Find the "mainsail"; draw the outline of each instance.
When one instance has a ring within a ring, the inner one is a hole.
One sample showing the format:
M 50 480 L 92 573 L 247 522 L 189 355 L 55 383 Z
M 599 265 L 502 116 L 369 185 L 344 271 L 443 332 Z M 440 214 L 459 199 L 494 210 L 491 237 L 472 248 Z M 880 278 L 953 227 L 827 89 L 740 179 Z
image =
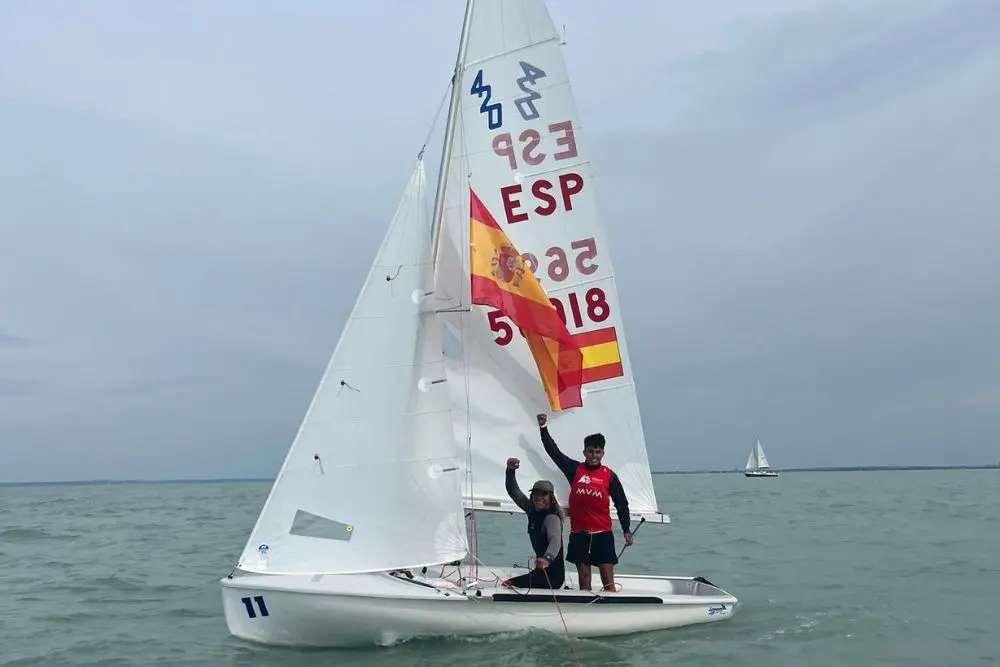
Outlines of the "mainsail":
M 657 508 L 609 248 L 595 199 L 594 177 L 563 56 L 561 40 L 542 0 L 472 3 L 464 58 L 455 79 L 460 107 L 451 122 L 451 143 L 441 177 L 443 197 L 436 250 L 435 302 L 445 314 L 445 350 L 456 440 L 461 456 L 466 457 L 464 503 L 469 508 L 517 511 L 504 490 L 504 462 L 509 456 L 519 457 L 524 479 L 548 478 L 556 484 L 557 494 L 565 499 L 569 486 L 541 448 L 535 414 L 552 411 L 530 349 L 517 327 L 497 309 L 475 305 L 469 293 L 471 192 L 475 192 L 543 286 L 582 354 L 583 406 L 550 415 L 550 430 L 566 454 L 579 456 L 584 436 L 600 431 L 607 439 L 605 462 L 619 474 L 634 513 L 659 523 L 668 520 Z

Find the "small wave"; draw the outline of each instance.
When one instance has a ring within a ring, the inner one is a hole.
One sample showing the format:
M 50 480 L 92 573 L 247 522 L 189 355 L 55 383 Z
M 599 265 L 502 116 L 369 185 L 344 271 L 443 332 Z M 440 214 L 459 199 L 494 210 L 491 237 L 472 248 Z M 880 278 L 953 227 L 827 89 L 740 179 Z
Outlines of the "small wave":
M 0 539 L 23 542 L 41 539 L 57 539 L 58 536 L 42 529 L 26 527 L 14 527 L 0 531 Z
M 81 623 L 89 621 L 93 619 L 93 612 L 89 611 L 78 611 L 58 612 L 39 615 L 37 619 L 44 622 L 57 624 L 72 623 Z
M 405 643 L 415 645 L 427 644 L 436 645 L 443 641 L 456 642 L 462 644 L 492 644 L 520 639 L 532 634 L 533 630 L 527 629 L 513 632 L 500 632 L 484 635 L 471 635 L 449 634 L 431 638 L 423 637 L 412 637 L 400 635 L 393 633 L 383 633 L 381 646 L 397 646 Z
M 147 591 L 149 587 L 141 584 L 133 578 L 129 578 L 116 575 L 108 575 L 95 577 L 77 577 L 68 585 L 62 586 L 68 593 L 84 593 L 98 591 L 130 592 Z
M 727 556 L 729 552 L 722 550 L 710 547 L 703 549 L 699 550 L 698 555 L 702 557 L 707 556 Z
M 811 633 L 820 625 L 821 621 L 829 618 L 833 616 L 833 612 L 818 612 L 811 614 L 798 614 L 795 618 L 798 623 L 792 627 L 775 629 L 768 632 L 758 638 L 758 641 L 769 641 L 785 635 L 789 635 L 793 636 Z
M 939 539 L 928 542 L 928 545 L 934 547 L 949 547 L 957 545 L 957 541 L 953 539 L 948 539 L 944 540 Z
M 534 631 L 530 630 L 524 630 L 509 632 L 503 632 L 487 635 L 453 635 L 449 636 L 450 640 L 474 644 L 490 644 L 520 639 L 532 634 Z

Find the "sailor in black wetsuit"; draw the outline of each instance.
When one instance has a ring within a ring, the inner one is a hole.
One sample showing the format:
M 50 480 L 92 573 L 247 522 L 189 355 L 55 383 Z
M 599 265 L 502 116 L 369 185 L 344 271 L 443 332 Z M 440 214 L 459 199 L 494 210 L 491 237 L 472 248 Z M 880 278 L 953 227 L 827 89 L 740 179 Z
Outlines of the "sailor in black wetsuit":
M 528 522 L 528 533 L 535 556 L 534 569 L 527 573 L 508 580 L 504 583 L 517 588 L 561 589 L 565 579 L 565 567 L 562 536 L 562 526 L 563 512 L 555 497 L 552 483 L 545 480 L 538 480 L 530 490 L 531 500 L 521 492 L 516 480 L 516 471 L 519 466 L 519 459 L 511 458 L 507 460 L 506 481 L 506 490 L 515 504 L 527 514 Z

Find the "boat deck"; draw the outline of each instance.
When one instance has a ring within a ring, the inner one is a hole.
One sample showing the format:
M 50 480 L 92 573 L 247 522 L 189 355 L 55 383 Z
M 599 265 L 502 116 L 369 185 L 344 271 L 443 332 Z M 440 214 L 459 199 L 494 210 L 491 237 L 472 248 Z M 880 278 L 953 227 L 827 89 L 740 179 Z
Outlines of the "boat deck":
M 687 604 L 712 601 L 731 602 L 731 595 L 701 577 L 678 577 L 617 574 L 615 578 L 617 590 L 613 592 L 600 590 L 579 590 L 575 575 L 569 573 L 563 587 L 557 590 L 513 588 L 502 584 L 504 580 L 525 573 L 524 569 L 482 567 L 475 574 L 467 569 L 451 567 L 436 573 L 412 573 L 412 579 L 403 574 L 390 575 L 413 584 L 451 591 L 477 598 L 488 598 L 495 602 L 526 603 L 597 604 Z M 476 575 L 475 581 L 470 581 L 472 574 Z

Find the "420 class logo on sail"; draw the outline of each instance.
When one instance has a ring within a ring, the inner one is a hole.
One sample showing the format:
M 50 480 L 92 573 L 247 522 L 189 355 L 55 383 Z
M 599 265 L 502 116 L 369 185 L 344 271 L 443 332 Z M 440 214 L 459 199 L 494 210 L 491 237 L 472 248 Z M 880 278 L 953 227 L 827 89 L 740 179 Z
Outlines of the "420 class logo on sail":
M 491 274 L 497 281 L 511 285 L 515 288 L 519 287 L 520 282 L 524 275 L 526 265 L 520 254 L 510 245 L 504 244 L 495 252 L 491 262 L 492 269 Z

